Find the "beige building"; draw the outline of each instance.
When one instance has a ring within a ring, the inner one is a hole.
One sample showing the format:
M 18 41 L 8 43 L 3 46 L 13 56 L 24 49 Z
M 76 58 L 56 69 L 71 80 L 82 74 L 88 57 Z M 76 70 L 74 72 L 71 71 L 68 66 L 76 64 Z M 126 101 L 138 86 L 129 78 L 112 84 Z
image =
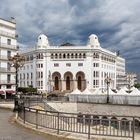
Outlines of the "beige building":
M 0 93 L 1 97 L 3 96 L 7 97 L 13 95 L 15 91 L 15 69 L 11 67 L 8 61 L 8 58 L 16 53 L 17 46 L 15 45 L 17 44 L 16 37 L 16 24 L 14 18 L 12 18 L 9 20 L 1 19 L 0 17 Z

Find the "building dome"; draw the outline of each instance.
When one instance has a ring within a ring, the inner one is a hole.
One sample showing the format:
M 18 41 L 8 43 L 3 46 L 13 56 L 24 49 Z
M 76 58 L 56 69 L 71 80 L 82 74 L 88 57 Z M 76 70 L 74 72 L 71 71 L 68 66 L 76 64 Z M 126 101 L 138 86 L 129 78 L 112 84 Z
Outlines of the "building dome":
M 37 43 L 37 47 L 38 49 L 47 48 L 49 45 L 48 39 L 46 35 L 42 34 L 38 36 Z
M 100 46 L 100 42 L 99 44 L 98 38 L 95 34 L 91 34 L 88 39 L 88 41 L 87 45 L 94 48 L 99 48 Z

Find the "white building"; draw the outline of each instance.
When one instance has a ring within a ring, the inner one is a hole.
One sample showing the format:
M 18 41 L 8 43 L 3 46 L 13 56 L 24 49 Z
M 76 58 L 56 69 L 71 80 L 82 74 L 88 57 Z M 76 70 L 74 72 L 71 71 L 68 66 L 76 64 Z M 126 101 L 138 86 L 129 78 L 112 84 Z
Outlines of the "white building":
M 8 61 L 8 57 L 13 56 L 16 52 L 16 24 L 14 18 L 10 18 L 12 19 L 10 21 L 2 19 L 0 19 L 0 94 L 2 94 L 6 95 L 6 92 L 9 95 L 15 91 L 15 69 L 10 67 L 10 65 Z
M 137 74 L 132 72 L 127 72 L 126 75 L 126 86 L 129 88 L 134 86 L 137 82 Z
M 125 66 L 125 61 L 123 58 L 117 57 L 116 53 L 111 52 L 105 49 L 101 48 L 100 43 L 97 36 L 93 34 L 88 37 L 87 45 L 83 46 L 75 46 L 71 44 L 67 43 L 60 46 L 50 46 L 48 39 L 45 35 L 41 34 L 43 35 L 39 35 L 36 48 L 29 50 L 24 51 L 20 52 L 26 57 L 26 62 L 23 68 L 19 72 L 19 86 L 24 87 L 24 86 L 33 85 L 33 87 L 37 87 L 40 92 L 46 92 L 52 90 L 58 92 L 68 92 L 72 91 L 77 88 L 83 91 L 86 87 L 90 89 L 102 88 L 102 89 L 106 88 L 105 80 L 107 77 L 111 78 L 110 88 L 116 89 L 116 74 L 120 67 L 117 65 L 118 59 L 122 59 L 123 66 Z
M 126 86 L 126 82 L 125 67 L 125 59 L 124 59 L 118 55 L 117 54 L 116 67 L 116 88 L 119 89 L 125 86 Z

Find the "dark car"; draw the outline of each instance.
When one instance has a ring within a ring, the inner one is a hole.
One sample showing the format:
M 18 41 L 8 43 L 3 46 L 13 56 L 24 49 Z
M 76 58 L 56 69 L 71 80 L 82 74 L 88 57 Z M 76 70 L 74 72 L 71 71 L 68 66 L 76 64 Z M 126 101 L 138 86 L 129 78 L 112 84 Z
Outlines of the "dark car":
M 57 100 L 58 99 L 58 95 L 53 93 L 54 94 L 50 94 L 47 96 L 47 100 Z

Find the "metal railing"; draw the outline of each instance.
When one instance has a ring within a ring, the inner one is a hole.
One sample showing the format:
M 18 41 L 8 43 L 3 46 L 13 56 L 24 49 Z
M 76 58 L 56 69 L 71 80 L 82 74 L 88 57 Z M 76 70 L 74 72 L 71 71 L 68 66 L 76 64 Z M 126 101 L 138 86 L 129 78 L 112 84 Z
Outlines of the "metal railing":
M 20 117 L 23 121 L 25 123 L 27 122 L 35 125 L 36 129 L 39 129 L 40 127 L 52 129 L 56 130 L 56 131 L 58 135 L 60 131 L 64 131 L 73 133 L 86 134 L 89 140 L 94 135 L 118 137 L 122 137 L 127 139 L 130 138 L 133 140 L 135 139 L 135 132 L 140 132 L 139 121 L 140 117 L 122 116 L 100 115 L 95 114 L 67 113 L 61 112 L 47 111 L 39 110 L 27 107 L 23 107 L 18 113 L 18 117 Z

